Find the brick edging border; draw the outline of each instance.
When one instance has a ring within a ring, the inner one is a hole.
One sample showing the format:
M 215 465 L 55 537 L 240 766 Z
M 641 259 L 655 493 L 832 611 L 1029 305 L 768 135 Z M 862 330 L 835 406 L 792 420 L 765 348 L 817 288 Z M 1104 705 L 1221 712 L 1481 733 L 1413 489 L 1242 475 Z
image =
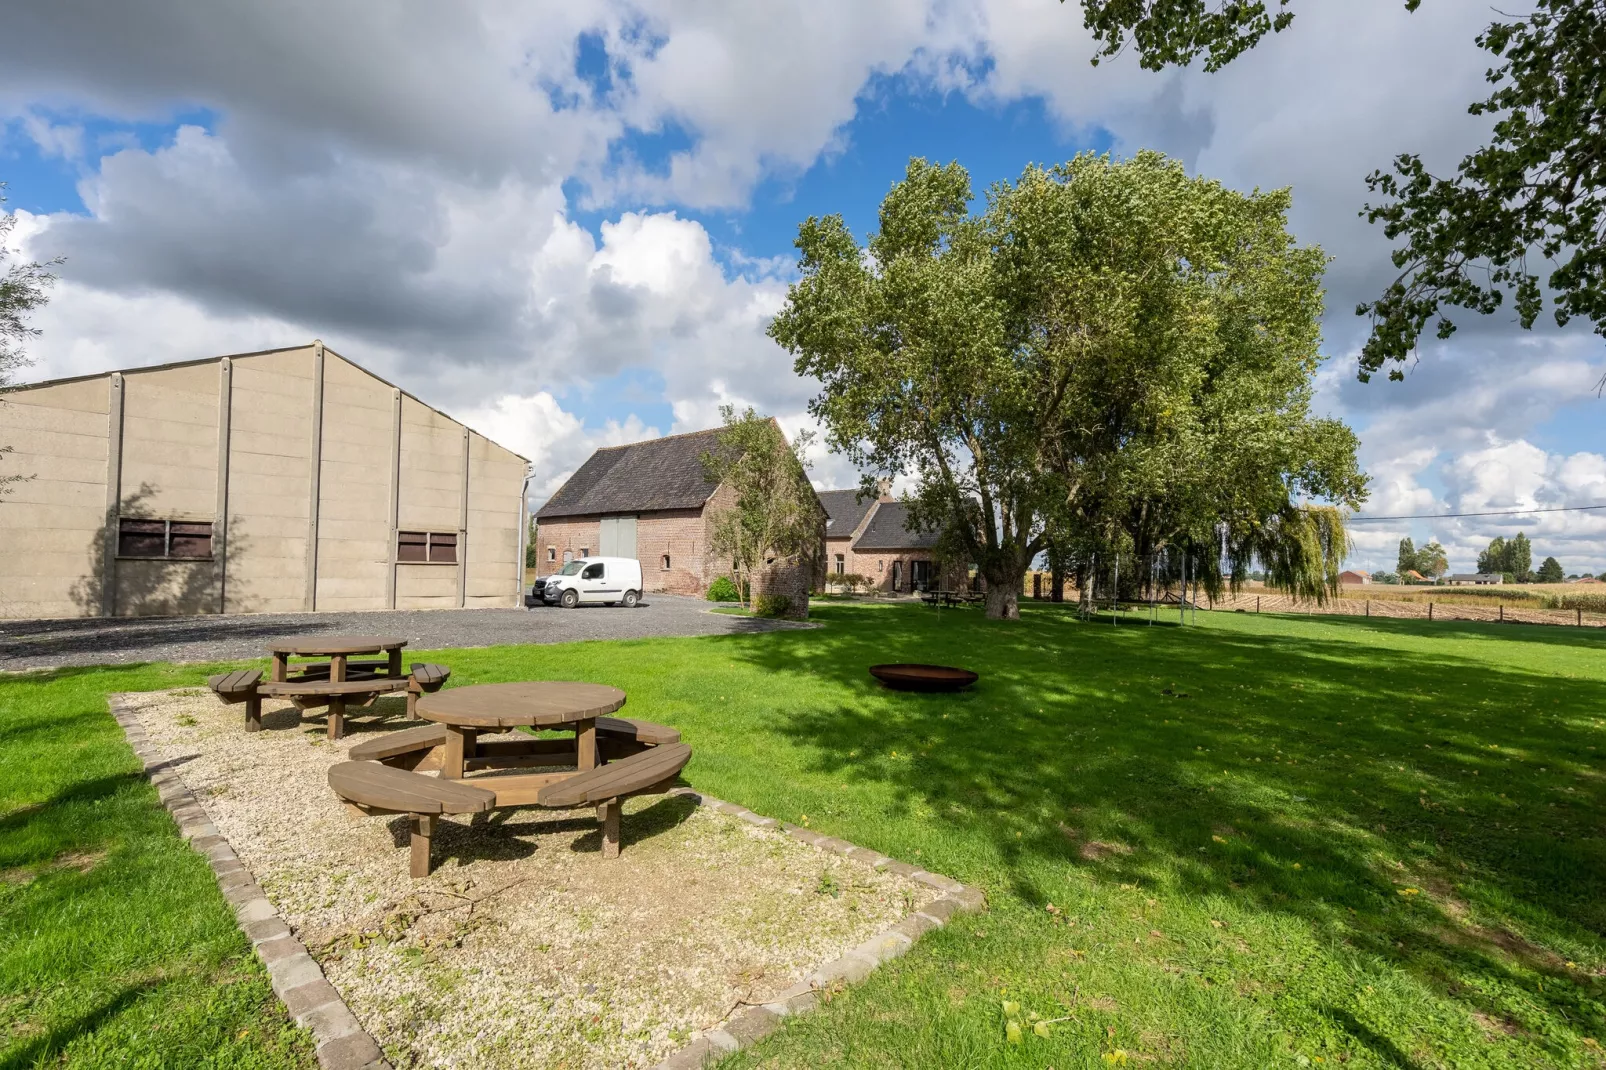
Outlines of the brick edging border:
M 678 788 L 669 793 L 693 799 L 700 805 L 760 827 L 777 828 L 794 839 L 877 870 L 898 874 L 937 890 L 939 895 L 923 908 L 832 961 L 823 964 L 768 1003 L 748 1006 L 719 1026 L 656 1065 L 652 1070 L 694 1070 L 754 1043 L 779 1029 L 786 1017 L 807 1013 L 817 1008 L 820 991 L 839 983 L 848 985 L 864 979 L 882 963 L 906 952 L 923 934 L 946 923 L 953 915 L 983 909 L 987 903 L 981 890 L 836 838 L 758 814 L 748 809 L 686 788 Z
M 163 760 L 148 740 L 127 692 L 108 695 L 110 711 L 190 847 L 205 856 L 240 926 L 269 973 L 273 990 L 296 1022 L 314 1034 L 318 1061 L 325 1070 L 392 1070 L 383 1053 L 264 894 L 254 878 L 168 761 Z M 780 1028 L 785 1018 L 815 1010 L 821 990 L 862 980 L 884 962 L 905 953 L 924 933 L 946 924 L 954 915 L 983 909 L 987 903 L 981 890 L 839 839 L 766 816 L 686 787 L 670 792 L 758 827 L 776 828 L 796 840 L 878 870 L 897 874 L 937 890 L 938 896 L 915 913 L 812 972 L 765 1004 L 749 1006 L 658 1064 L 653 1070 L 693 1070 L 760 1040 Z
M 152 784 L 192 848 L 205 856 L 240 926 L 269 973 L 272 988 L 296 1022 L 313 1033 L 319 1065 L 327 1070 L 392 1070 L 377 1042 L 366 1032 L 316 962 L 286 924 L 170 763 L 160 757 L 138 720 L 129 694 L 118 693 L 107 696 L 111 711 Z

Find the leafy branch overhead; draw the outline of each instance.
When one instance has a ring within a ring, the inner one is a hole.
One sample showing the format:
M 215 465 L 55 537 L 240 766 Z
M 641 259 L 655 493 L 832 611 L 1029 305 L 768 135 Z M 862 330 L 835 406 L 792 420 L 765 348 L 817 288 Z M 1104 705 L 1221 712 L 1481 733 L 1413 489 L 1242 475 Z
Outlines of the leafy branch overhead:
M 1502 13 L 1475 40 L 1496 62 L 1485 74 L 1493 92 L 1467 107 L 1470 114 L 1494 121 L 1489 142 L 1462 159 L 1451 177 L 1435 176 L 1414 152 L 1397 155 L 1391 171 L 1376 170 L 1365 181 L 1382 199 L 1361 213 L 1397 245 L 1391 255 L 1398 274 L 1377 299 L 1357 306 L 1373 325 L 1358 362 L 1361 380 L 1410 357 L 1431 321 L 1437 338 L 1448 339 L 1456 329 L 1452 307 L 1492 315 L 1511 297 L 1519 325 L 1532 329 L 1549 300 L 1553 319 L 1560 327 L 1581 318 L 1606 337 L 1606 61 L 1606 0 L 1534 0 L 1526 16 Z M 1142 66 L 1152 69 L 1188 64 L 1203 56 L 1205 70 L 1217 70 L 1273 33 L 1288 29 L 1294 21 L 1293 0 L 1214 3 L 1197 0 L 1082 0 L 1084 20 L 1099 48 L 1094 63 L 1133 47 Z M 1405 9 L 1416 10 L 1421 0 L 1405 0 Z

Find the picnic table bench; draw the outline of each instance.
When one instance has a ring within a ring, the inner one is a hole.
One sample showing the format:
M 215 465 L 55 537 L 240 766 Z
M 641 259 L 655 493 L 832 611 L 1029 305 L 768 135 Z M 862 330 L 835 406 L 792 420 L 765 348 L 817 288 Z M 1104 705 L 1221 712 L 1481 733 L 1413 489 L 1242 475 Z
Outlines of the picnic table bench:
M 343 738 L 348 709 L 369 707 L 381 695 L 405 691 L 409 718 L 415 717 L 418 697 L 439 690 L 450 677 L 450 667 L 431 663 L 413 663 L 406 675 L 399 674 L 399 645 L 395 649 L 396 657 L 383 660 L 350 662 L 336 656 L 328 662 L 294 666 L 295 674 L 280 670 L 277 648 L 288 644 L 275 644 L 276 659 L 273 679 L 264 681 L 262 670 L 242 670 L 210 677 L 207 683 L 225 704 L 246 703 L 246 731 L 260 731 L 262 697 L 288 698 L 301 711 L 327 707 L 327 732 L 330 739 Z M 319 647 L 332 645 L 323 641 Z
M 329 784 L 336 795 L 362 814 L 408 814 L 411 828 L 411 875 L 425 877 L 431 870 L 430 841 L 438 815 L 532 806 L 563 810 L 595 805 L 602 831 L 602 857 L 613 858 L 619 854 L 622 799 L 668 791 L 692 755 L 674 728 L 600 713 L 623 705 L 623 692 L 597 685 L 553 684 L 545 685 L 482 685 L 446 693 L 458 701 L 422 711 L 442 722 L 393 733 L 352 746 L 347 761 L 330 767 Z M 574 739 L 531 738 L 479 742 L 480 731 L 499 731 L 515 725 L 574 728 Z

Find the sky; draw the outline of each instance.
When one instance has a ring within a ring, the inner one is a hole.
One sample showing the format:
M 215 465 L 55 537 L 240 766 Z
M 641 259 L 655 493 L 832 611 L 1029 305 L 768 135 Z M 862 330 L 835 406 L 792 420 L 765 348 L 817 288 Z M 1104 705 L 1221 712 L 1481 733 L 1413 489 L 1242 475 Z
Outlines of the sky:
M 1585 326 L 1521 331 L 1509 312 L 1464 316 L 1449 342 L 1427 341 L 1403 382 L 1357 382 L 1354 363 L 1366 326 L 1352 311 L 1393 278 L 1387 241 L 1360 217 L 1367 173 L 1409 150 L 1443 174 L 1486 135 L 1489 121 L 1467 115 L 1490 59 L 1472 43 L 1493 9 L 1460 0 L 1429 0 L 1410 14 L 1399 0 L 1298 3 L 1294 25 L 1220 72 L 1139 70 L 1128 55 L 1096 67 L 1077 4 L 1046 0 L 820 0 L 806 6 L 583 0 L 181 2 L 56 0 L 0 12 L 0 180 L 7 183 L 16 255 L 64 259 L 50 304 L 35 316 L 32 380 L 305 343 L 314 338 L 532 459 L 537 503 L 599 446 L 715 425 L 720 404 L 753 405 L 794 433 L 808 428 L 809 383 L 764 333 L 794 277 L 796 226 L 809 215 L 840 213 L 862 240 L 873 228 L 879 202 L 913 156 L 963 163 L 977 188 L 1081 153 L 1158 149 L 1237 189 L 1292 187 L 1291 230 L 1331 256 L 1318 406 L 1355 427 L 1373 491 L 1361 517 L 1606 504 L 1606 402 L 1597 397 L 1606 348 Z M 1391 568 L 1401 536 L 1445 544 L 1453 571 L 1470 571 L 1488 539 L 1521 531 L 1570 572 L 1606 570 L 1606 510 L 1504 517 L 1356 523 L 1352 567 Z M 821 489 L 857 485 L 857 473 L 816 445 L 811 473 Z

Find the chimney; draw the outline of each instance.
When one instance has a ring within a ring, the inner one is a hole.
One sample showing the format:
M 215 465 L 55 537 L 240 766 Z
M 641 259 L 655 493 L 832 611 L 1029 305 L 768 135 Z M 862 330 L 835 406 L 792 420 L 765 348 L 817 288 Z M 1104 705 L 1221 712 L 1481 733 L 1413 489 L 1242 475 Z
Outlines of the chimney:
M 877 481 L 878 499 L 882 503 L 895 501 L 891 493 L 892 481 L 887 478 L 882 478 Z

